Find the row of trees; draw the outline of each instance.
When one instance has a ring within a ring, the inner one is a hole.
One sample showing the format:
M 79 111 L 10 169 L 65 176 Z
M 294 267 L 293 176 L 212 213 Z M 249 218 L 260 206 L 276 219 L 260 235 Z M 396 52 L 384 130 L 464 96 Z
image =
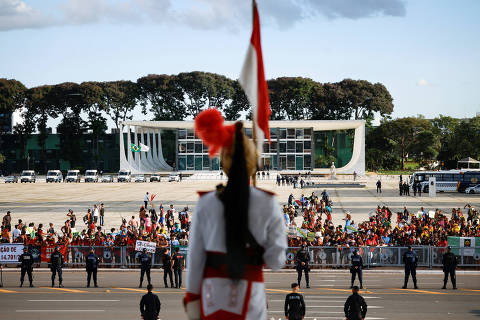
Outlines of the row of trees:
M 401 118 L 393 120 L 384 120 L 378 127 L 370 128 L 366 138 L 366 154 L 367 168 L 371 170 L 386 169 L 405 169 L 406 160 L 413 160 L 421 166 L 432 166 L 444 168 L 455 168 L 458 160 L 467 157 L 480 158 L 480 116 L 469 119 L 458 119 L 442 115 L 431 120 L 427 120 L 422 116 Z

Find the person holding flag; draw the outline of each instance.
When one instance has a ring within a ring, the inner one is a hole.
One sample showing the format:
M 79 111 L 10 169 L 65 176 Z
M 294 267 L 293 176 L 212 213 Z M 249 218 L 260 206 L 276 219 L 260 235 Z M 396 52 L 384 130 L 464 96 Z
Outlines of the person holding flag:
M 259 151 L 263 144 L 264 136 L 269 139 L 268 119 L 270 112 L 267 87 L 264 75 L 260 41 L 260 23 L 255 0 L 253 6 L 253 29 L 249 48 L 240 81 L 252 106 L 254 140 L 259 148 L 246 137 L 241 121 L 231 125 L 224 125 L 224 120 L 218 109 L 208 109 L 200 113 L 195 120 L 196 134 L 209 149 L 209 155 L 213 158 L 219 151 L 223 169 L 228 177 L 227 186 L 219 186 L 216 191 L 202 192 L 198 201 L 193 218 L 187 257 L 187 291 L 184 300 L 185 309 L 189 319 L 247 319 L 251 320 L 266 319 L 267 315 L 265 288 L 262 270 L 264 263 L 273 269 L 280 269 L 285 264 L 285 251 L 287 247 L 285 226 L 278 201 L 272 193 L 258 189 L 250 185 L 256 175 Z

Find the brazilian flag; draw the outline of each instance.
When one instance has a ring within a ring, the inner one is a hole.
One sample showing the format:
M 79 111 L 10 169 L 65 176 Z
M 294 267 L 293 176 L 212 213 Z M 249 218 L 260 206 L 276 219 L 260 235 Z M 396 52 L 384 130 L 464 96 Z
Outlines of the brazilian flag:
M 134 152 L 141 152 L 141 151 L 140 147 L 135 144 L 132 143 L 131 146 L 131 151 Z

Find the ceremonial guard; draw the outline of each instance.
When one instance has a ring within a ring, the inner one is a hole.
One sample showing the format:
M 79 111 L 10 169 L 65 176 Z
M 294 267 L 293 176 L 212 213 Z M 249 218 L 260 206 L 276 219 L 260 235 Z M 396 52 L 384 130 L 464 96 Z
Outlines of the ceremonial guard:
M 209 153 L 212 157 L 220 150 L 222 167 L 228 177 L 227 186 L 218 186 L 216 191 L 202 193 L 193 216 L 187 259 L 187 292 L 184 300 L 188 319 L 247 319 L 255 320 L 267 318 L 267 310 L 265 288 L 262 269 L 265 263 L 270 269 L 279 269 L 285 264 L 285 251 L 287 247 L 284 222 L 277 198 L 272 193 L 252 187 L 249 183 L 255 176 L 257 165 L 257 148 L 246 136 L 241 122 L 226 126 L 220 112 L 215 109 L 209 109 L 200 113 L 195 120 L 196 133 L 209 148 Z
M 351 263 L 352 263 L 350 271 L 352 275 L 351 280 L 351 287 L 352 289 L 357 275 L 360 283 L 360 289 L 363 289 L 362 272 L 363 264 L 363 260 L 361 256 L 359 254 L 357 249 L 355 249 L 351 258 Z

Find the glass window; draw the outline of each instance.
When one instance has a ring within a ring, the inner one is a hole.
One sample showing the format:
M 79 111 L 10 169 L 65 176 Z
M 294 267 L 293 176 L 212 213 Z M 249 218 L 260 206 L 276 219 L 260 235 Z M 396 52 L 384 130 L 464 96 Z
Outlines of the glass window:
M 286 164 L 287 160 L 287 158 L 284 154 L 284 156 L 280 156 L 280 159 L 279 170 L 283 170 L 287 168 Z
M 186 139 L 186 130 L 184 129 L 179 129 L 178 132 L 178 139 Z
M 293 128 L 288 128 L 287 131 L 287 139 L 294 139 L 295 137 L 295 129 Z
M 307 151 L 311 151 L 311 141 L 304 141 L 304 149 L 305 153 Z
M 195 138 L 195 134 L 193 129 L 188 129 L 187 132 L 187 138 L 189 139 L 193 139 Z
M 208 148 L 204 143 L 203 145 L 203 153 L 207 153 L 208 152 Z
M 296 139 L 303 139 L 304 137 L 304 130 L 302 129 L 296 129 Z
M 246 128 L 245 131 L 246 136 L 250 138 L 254 137 L 253 136 L 252 132 L 252 128 Z
M 189 170 L 194 169 L 194 156 L 192 155 L 187 155 L 187 169 Z
M 296 156 L 296 163 L 295 170 L 303 170 L 303 156 Z
M 210 160 L 208 155 L 204 155 L 203 158 L 203 169 L 210 169 Z
M 276 141 L 272 141 L 270 145 L 270 152 L 272 153 L 276 153 L 277 151 L 278 143 Z
M 263 153 L 269 153 L 270 151 L 270 149 L 269 151 L 270 147 L 268 143 L 264 143 L 263 146 Z
M 181 170 L 186 170 L 186 156 L 179 156 L 178 161 L 178 169 Z
M 218 157 L 216 157 L 212 159 L 212 170 L 220 170 L 220 161 Z
M 202 170 L 203 167 L 202 164 L 203 157 L 201 156 L 195 156 L 195 170 Z
M 195 142 L 195 153 L 202 153 L 202 142 Z
M 277 170 L 278 168 L 278 156 L 276 155 L 272 155 L 271 158 L 271 162 L 272 168 L 273 170 Z
M 285 153 L 286 151 L 286 143 L 284 142 L 282 142 L 279 144 L 280 146 L 279 152 L 281 153 Z
M 296 142 L 296 153 L 303 153 L 303 143 L 301 142 Z
M 295 141 L 287 141 L 287 152 L 295 152 Z
M 187 148 L 186 143 L 179 143 L 178 152 L 181 153 L 185 153 Z
M 295 168 L 295 155 L 287 155 L 287 169 L 292 170 L 296 169 Z
M 272 140 L 275 139 L 277 139 L 277 136 L 278 128 L 270 128 L 270 136 Z
M 311 170 L 311 155 L 307 154 L 305 155 L 304 156 L 304 162 L 303 167 L 304 165 L 304 170 Z
M 187 153 L 193 153 L 194 151 L 194 143 L 192 142 L 188 142 L 187 145 Z
M 312 130 L 311 128 L 308 128 L 304 129 L 304 138 L 307 139 L 311 139 L 312 134 Z
M 286 129 L 279 129 L 280 131 L 280 139 L 286 139 L 287 136 Z

